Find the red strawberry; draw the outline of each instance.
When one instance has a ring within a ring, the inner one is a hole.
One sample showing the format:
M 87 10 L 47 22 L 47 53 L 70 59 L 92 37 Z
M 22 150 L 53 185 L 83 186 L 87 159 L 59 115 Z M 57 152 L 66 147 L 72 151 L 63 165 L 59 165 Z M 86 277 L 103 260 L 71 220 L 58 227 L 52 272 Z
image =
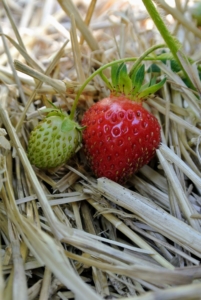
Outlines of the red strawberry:
M 106 177 L 117 182 L 123 182 L 130 176 L 144 165 L 148 163 L 154 155 L 156 150 L 159 146 L 160 142 L 160 126 L 156 118 L 145 109 L 139 101 L 142 95 L 145 96 L 151 92 L 159 89 L 163 85 L 164 81 L 140 92 L 139 77 L 136 80 L 136 75 L 141 76 L 140 81 L 140 85 L 142 85 L 142 76 L 144 79 L 144 67 L 139 67 L 135 75 L 128 77 L 127 73 L 127 80 L 135 77 L 134 81 L 134 89 L 132 86 L 132 92 L 135 88 L 134 95 L 138 102 L 132 101 L 130 97 L 122 92 L 120 85 L 120 79 L 116 79 L 117 84 L 113 87 L 116 91 L 106 98 L 93 105 L 84 115 L 82 121 L 82 126 L 86 126 L 83 132 L 83 145 L 87 160 L 96 177 Z M 125 85 L 122 85 L 125 92 L 126 90 Z M 120 77 L 121 69 L 118 75 Z M 113 85 L 115 80 L 113 78 Z

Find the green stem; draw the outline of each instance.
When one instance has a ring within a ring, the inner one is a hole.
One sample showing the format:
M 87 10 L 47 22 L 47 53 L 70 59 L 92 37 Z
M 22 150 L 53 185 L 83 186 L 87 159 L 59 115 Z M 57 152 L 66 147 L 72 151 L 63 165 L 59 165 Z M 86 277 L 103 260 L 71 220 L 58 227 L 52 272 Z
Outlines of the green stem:
M 170 50 L 186 76 L 186 77 L 189 81 L 191 88 L 195 89 L 194 88 L 194 86 L 189 76 L 186 72 L 177 54 L 180 49 L 181 51 L 181 47 L 182 47 L 178 40 L 177 41 L 176 37 L 173 37 L 167 28 L 160 15 L 154 5 L 152 0 L 142 0 L 146 8 L 157 28 L 164 40 Z
M 133 57 L 129 58 L 125 58 L 114 61 L 111 62 L 101 67 L 89 76 L 83 84 L 78 91 L 74 102 L 72 107 L 70 115 L 70 119 L 73 119 L 75 114 L 75 112 L 79 98 L 82 93 L 84 89 L 91 80 L 97 75 L 101 73 L 102 73 L 102 71 L 109 67 L 110 67 L 113 65 L 125 62 L 134 61 L 136 61 L 134 65 L 135 67 L 136 68 L 146 57 L 148 55 L 152 52 L 160 48 L 163 48 L 167 46 L 164 44 L 160 44 L 150 48 L 142 54 L 139 58 Z M 154 58 L 155 61 L 158 58 Z M 133 71 L 133 68 L 132 69 Z

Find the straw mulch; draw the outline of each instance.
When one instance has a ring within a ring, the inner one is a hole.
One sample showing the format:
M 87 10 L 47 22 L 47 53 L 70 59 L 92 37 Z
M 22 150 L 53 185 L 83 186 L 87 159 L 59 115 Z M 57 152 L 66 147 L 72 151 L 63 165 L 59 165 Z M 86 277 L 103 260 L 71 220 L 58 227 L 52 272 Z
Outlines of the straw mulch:
M 200 265 L 201 253 L 201 160 L 200 145 L 201 129 L 200 116 L 201 112 L 199 99 L 201 86 L 195 66 L 183 61 L 185 69 L 191 76 L 197 88 L 196 94 L 181 80 L 180 73 L 173 72 L 169 63 L 155 62 L 160 68 L 162 76 L 167 76 L 167 82 L 158 95 L 149 98 L 145 105 L 160 121 L 162 128 L 162 144 L 155 157 L 149 165 L 144 167 L 123 186 L 119 185 L 104 178 L 95 179 L 86 164 L 81 150 L 67 164 L 53 171 L 41 171 L 32 167 L 27 159 L 26 150 L 30 132 L 44 116 L 43 109 L 50 106 L 49 101 L 66 111 L 70 111 L 77 92 L 80 86 L 90 74 L 99 67 L 118 58 L 131 57 L 138 57 L 151 46 L 163 42 L 140 1 L 74 1 L 66 0 L 26 1 L 2 0 L 0 4 L 1 24 L 0 65 L 0 146 L 0 198 L 1 261 L 0 268 L 0 299 L 38 299 L 42 300 L 71 299 L 88 300 L 113 299 L 141 299 L 145 300 L 158 299 L 201 299 L 201 269 Z M 201 56 L 201 32 L 192 18 L 189 1 L 176 1 L 177 7 L 173 9 L 162 0 L 157 0 L 168 28 L 180 41 L 186 54 L 199 63 Z M 84 111 L 96 101 L 109 94 L 100 77 L 96 76 L 86 87 L 80 98 L 76 117 L 79 122 Z M 150 67 L 152 61 L 145 61 L 146 69 Z M 110 72 L 108 68 L 105 73 L 109 77 Z M 151 74 L 147 73 L 147 81 Z

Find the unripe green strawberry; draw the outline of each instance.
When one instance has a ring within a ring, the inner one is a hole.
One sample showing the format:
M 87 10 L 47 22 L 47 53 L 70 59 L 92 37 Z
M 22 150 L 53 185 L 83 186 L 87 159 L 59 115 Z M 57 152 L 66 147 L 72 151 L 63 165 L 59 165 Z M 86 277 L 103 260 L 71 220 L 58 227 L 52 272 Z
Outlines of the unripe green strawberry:
M 61 165 L 71 158 L 79 148 L 81 141 L 81 128 L 75 121 L 71 120 L 67 114 L 57 109 L 53 109 L 46 117 L 45 119 L 41 121 L 35 129 L 31 132 L 29 141 L 28 146 L 28 157 L 31 163 L 37 167 L 43 169 L 55 168 Z

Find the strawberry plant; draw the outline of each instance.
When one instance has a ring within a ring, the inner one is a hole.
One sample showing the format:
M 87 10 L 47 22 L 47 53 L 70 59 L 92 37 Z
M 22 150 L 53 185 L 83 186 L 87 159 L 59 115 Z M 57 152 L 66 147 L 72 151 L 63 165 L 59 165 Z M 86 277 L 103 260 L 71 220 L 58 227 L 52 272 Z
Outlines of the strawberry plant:
M 151 48 L 144 53 L 135 63 L 129 74 L 123 61 L 128 61 L 137 60 L 134 58 L 130 58 L 112 62 L 102 67 L 93 73 L 85 82 L 81 87 L 78 92 L 72 108 L 70 116 L 54 107 L 53 109 L 46 109 L 47 115 L 31 133 L 28 146 L 28 156 L 31 163 L 37 167 L 43 169 L 55 168 L 61 165 L 71 158 L 80 146 L 82 138 L 81 130 L 83 130 L 83 145 L 87 160 L 96 177 L 104 176 L 118 182 L 122 182 L 144 165 L 147 164 L 154 155 L 156 150 L 160 143 L 160 126 L 156 118 L 142 107 L 142 101 L 146 96 L 154 93 L 163 86 L 165 79 L 158 83 L 153 79 L 148 83 L 144 85 L 144 76 L 145 74 L 144 65 L 140 65 L 141 61 L 151 52 L 165 45 L 159 45 Z M 78 100 L 83 90 L 90 80 L 99 73 L 111 91 L 110 97 L 104 99 L 93 106 L 85 113 L 82 122 L 82 127 L 73 121 Z M 101 72 L 109 66 L 111 66 L 111 83 Z
M 154 79 L 148 84 L 143 84 L 145 72 L 144 65 L 139 65 L 128 74 L 126 65 L 123 63 L 119 65 L 113 65 L 111 71 L 111 83 L 106 79 L 102 73 L 100 74 L 103 79 L 111 90 L 111 95 L 95 104 L 85 112 L 82 121 L 82 126 L 86 126 L 83 132 L 83 145 L 87 160 L 96 177 L 106 177 L 117 182 L 124 182 L 130 176 L 144 165 L 148 163 L 154 155 L 156 150 L 159 146 L 160 142 L 160 126 L 156 118 L 143 107 L 142 102 L 145 97 L 156 92 L 163 86 L 165 79 L 156 84 Z
M 61 165 L 71 158 L 75 153 L 78 148 L 81 142 L 81 128 L 75 121 L 71 120 L 67 114 L 63 112 L 58 109 L 54 108 L 55 109 L 48 109 L 45 111 L 50 111 L 47 115 L 38 125 L 31 133 L 28 146 L 28 157 L 31 163 L 37 167 L 43 169 L 47 169 L 57 167 Z

